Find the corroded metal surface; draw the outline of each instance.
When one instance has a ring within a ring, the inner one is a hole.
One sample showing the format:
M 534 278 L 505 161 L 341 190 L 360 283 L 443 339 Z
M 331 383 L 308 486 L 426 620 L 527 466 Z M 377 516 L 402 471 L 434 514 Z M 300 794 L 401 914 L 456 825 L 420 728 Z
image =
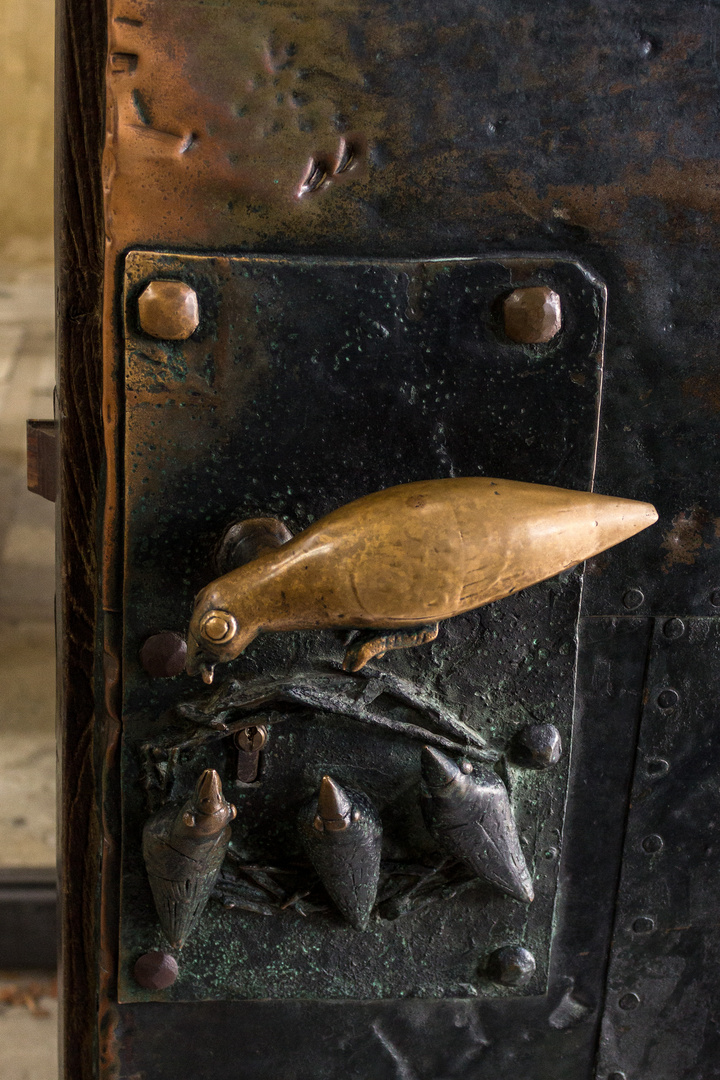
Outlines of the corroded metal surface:
M 720 607 L 718 453 L 709 436 L 717 415 L 718 243 L 716 12 L 704 2 L 549 6 L 525 0 L 509 14 L 506 5 L 399 3 L 204 4 L 111 0 L 106 205 L 105 433 L 108 452 L 104 583 L 108 710 L 96 725 L 108 744 L 106 779 L 112 786 L 120 651 L 121 451 L 123 358 L 117 290 L 130 247 L 404 258 L 494 250 L 569 251 L 597 269 L 610 286 L 609 375 L 597 470 L 598 490 L 651 499 L 661 512 L 661 526 L 588 568 L 582 597 L 587 615 L 620 616 L 583 622 L 570 806 L 563 837 L 563 885 L 546 997 L 516 999 L 511 1024 L 500 1002 L 382 1002 L 366 1005 L 207 1002 L 192 1005 L 164 1003 L 162 1024 L 144 1004 L 114 1007 L 113 855 L 119 834 L 106 799 L 102 1021 L 103 1075 L 179 1076 L 203 1072 L 211 1050 L 217 1078 L 236 1076 L 239 1043 L 248 1080 L 284 1075 L 291 1060 L 301 1080 L 473 1077 L 526 1074 L 542 1080 L 576 1080 L 593 1075 L 596 1031 L 647 642 L 647 614 L 713 616 Z M 659 1039 L 653 1069 L 667 1051 L 671 1067 L 703 1069 L 716 1055 L 709 1035 L 695 1057 L 676 1057 L 702 1036 L 683 1027 L 682 1008 L 694 1009 L 697 989 L 688 979 L 673 984 L 673 1047 Z M 184 535 L 198 566 L 225 526 L 245 513 L 284 513 L 279 497 L 274 505 L 240 506 L 200 538 Z M 514 432 L 512 402 L 508 425 L 483 417 L 504 461 L 528 463 Z M 642 987 L 635 1011 L 609 1001 L 608 1024 L 627 1031 L 645 1013 Z M 714 931 L 697 907 L 679 946 L 688 957 L 694 928 L 712 944 Z M 176 625 L 173 603 L 150 625 L 130 627 L 134 648 L 144 635 Z M 694 789 L 696 820 L 711 820 L 716 794 L 712 784 Z M 513 659 L 505 648 L 487 639 L 504 628 L 489 622 L 483 646 L 491 663 Z M 72 761 L 89 743 L 87 709 L 67 747 Z M 81 471 L 69 488 L 80 505 L 99 474 Z M 530 703 L 513 682 L 494 691 L 503 703 Z M 85 287 L 81 304 L 68 305 L 71 326 L 89 323 Z M 328 510 L 336 475 L 317 493 L 318 513 Z M 91 387 L 98 374 L 86 360 L 76 382 Z M 446 415 L 435 444 L 453 453 Z M 548 424 L 568 455 L 559 472 L 572 460 L 574 443 Z M 515 368 L 513 389 L 522 396 L 531 375 Z M 556 639 L 541 634 L 534 649 L 555 655 Z M 617 987 L 627 1006 L 636 991 L 619 978 Z M 545 405 L 536 382 L 524 404 Z M 82 640 L 84 620 L 73 616 L 73 639 Z M 666 788 L 668 810 L 686 794 Z M 353 494 L 365 491 L 351 461 Z M 82 208 L 91 226 L 94 209 L 90 196 Z M 367 386 L 361 375 L 354 388 L 361 400 Z M 604 1058 L 611 1075 L 619 1058 Z
M 186 256 L 135 251 L 128 256 L 125 298 L 127 372 L 124 805 L 125 827 L 120 995 L 126 1001 L 143 998 L 130 973 L 137 954 L 157 947 L 157 927 L 133 837 L 147 806 L 178 803 L 201 767 L 217 769 L 227 787 L 237 775 L 236 731 L 268 724 L 260 775 L 231 791 L 239 813 L 215 895 L 179 957 L 179 978 L 167 992 L 168 1000 L 275 997 L 384 998 L 539 994 L 546 988 L 558 858 L 545 855 L 560 842 L 569 756 L 545 771 L 529 768 L 514 757 L 515 735 L 532 719 L 554 724 L 569 748 L 580 574 L 573 570 L 483 612 L 469 611 L 443 626 L 436 641 L 371 662 L 359 675 L 342 671 L 345 637 L 330 627 L 263 634 L 220 672 L 217 690 L 193 680 L 150 681 L 137 664 L 138 646 L 155 627 L 182 626 L 230 522 L 276 515 L 296 534 L 327 508 L 366 490 L 422 477 L 494 473 L 507 454 L 499 430 L 515 439 L 514 476 L 587 489 L 592 481 L 600 382 L 604 289 L 594 277 L 567 260 L 447 260 L 428 264 Z M 484 786 L 460 771 L 480 800 L 467 819 L 478 850 L 446 843 L 449 821 L 423 825 L 420 792 L 422 747 L 428 744 L 458 763 L 496 763 L 503 777 L 480 770 Z M 494 306 L 520 274 L 526 281 L 547 280 L 564 297 L 565 328 L 549 346 L 523 346 L 506 341 Z M 211 321 L 187 342 L 152 342 L 137 322 L 136 298 L 156 276 L 190 281 Z M 317 791 L 325 774 L 354 797 L 365 821 L 356 823 L 363 842 L 349 861 L 315 838 L 309 865 L 296 826 L 299 806 L 317 806 Z M 538 966 L 528 983 L 503 986 L 484 973 L 488 954 L 511 941 L 529 945 Z M 345 867 L 372 848 L 372 886 L 354 908 L 342 879 Z M 359 935 L 333 914 L 327 892 L 356 925 L 368 927 Z M 481 818 L 486 811 L 489 840 L 483 849 Z

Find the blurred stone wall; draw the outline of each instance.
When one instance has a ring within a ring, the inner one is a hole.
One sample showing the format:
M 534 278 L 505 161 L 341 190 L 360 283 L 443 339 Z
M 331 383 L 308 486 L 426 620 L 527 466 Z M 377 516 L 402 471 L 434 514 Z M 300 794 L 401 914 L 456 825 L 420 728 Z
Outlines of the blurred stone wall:
M 0 260 L 17 265 L 32 265 L 52 258 L 53 184 L 53 98 L 54 0 L 0 0 L 0 101 L 0 250 Z

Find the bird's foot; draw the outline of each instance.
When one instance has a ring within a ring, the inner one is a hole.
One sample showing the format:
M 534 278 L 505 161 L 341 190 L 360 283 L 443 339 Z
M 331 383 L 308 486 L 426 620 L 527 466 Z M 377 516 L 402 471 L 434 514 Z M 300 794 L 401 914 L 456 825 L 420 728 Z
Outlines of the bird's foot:
M 399 631 L 392 630 L 380 631 L 373 630 L 360 632 L 346 649 L 342 666 L 344 671 L 355 672 L 361 670 L 372 658 L 381 658 L 385 652 L 423 645 L 436 639 L 439 631 L 439 623 L 433 623 L 415 629 Z

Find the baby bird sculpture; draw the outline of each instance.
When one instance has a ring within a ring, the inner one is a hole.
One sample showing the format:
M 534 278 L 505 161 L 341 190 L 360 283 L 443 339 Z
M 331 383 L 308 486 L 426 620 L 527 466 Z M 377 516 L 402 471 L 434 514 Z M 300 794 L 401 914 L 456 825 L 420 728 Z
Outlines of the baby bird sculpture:
M 214 580 L 197 596 L 189 629 L 186 671 L 212 683 L 215 664 L 235 659 L 260 632 L 350 627 L 362 631 L 346 650 L 343 668 L 354 672 L 388 650 L 422 644 L 437 636 L 439 622 L 505 597 L 556 574 L 636 534 L 658 519 L 654 507 L 647 503 L 546 486 L 482 477 L 417 481 L 376 492 L 337 509 L 294 538 Z
M 143 833 L 143 855 L 158 915 L 164 934 L 173 947 L 180 948 L 203 912 L 218 877 L 231 835 L 230 823 L 236 816 L 236 807 L 225 800 L 218 772 L 207 768 L 201 775 L 192 796 L 182 805 L 166 804 L 146 823 Z

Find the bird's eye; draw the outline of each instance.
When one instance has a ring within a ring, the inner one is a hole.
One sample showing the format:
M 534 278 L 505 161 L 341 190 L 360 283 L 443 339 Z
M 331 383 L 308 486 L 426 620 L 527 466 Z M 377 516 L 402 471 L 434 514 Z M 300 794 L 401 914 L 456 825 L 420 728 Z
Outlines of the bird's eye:
M 237 623 L 233 616 L 223 611 L 214 610 L 206 613 L 201 622 L 200 630 L 203 637 L 214 645 L 225 644 L 233 638 L 237 631 Z

